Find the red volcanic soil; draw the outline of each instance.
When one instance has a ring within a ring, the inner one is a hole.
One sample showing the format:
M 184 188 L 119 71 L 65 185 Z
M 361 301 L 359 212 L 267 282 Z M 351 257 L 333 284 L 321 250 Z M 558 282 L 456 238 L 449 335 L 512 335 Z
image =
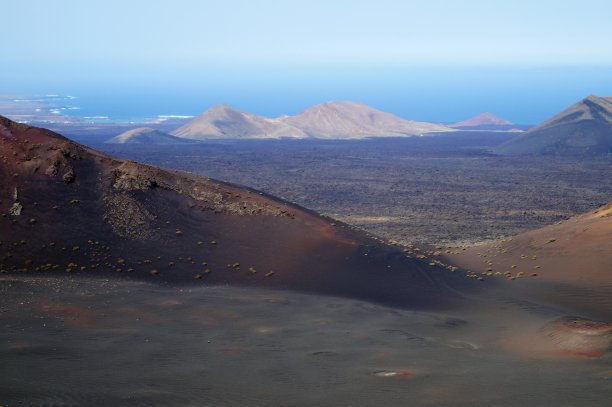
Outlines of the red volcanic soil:
M 612 337 L 612 324 L 604 322 L 575 317 L 564 317 L 550 323 L 542 328 L 542 331 L 553 344 L 559 353 L 572 357 L 580 357 L 595 358 L 603 356 L 610 346 Z
M 549 226 L 485 245 L 471 247 L 466 249 L 451 249 L 445 258 L 460 266 L 483 272 L 500 272 L 511 277 L 528 277 L 536 274 L 538 278 L 553 282 L 596 284 L 612 284 L 612 203 L 593 211 Z
M 609 204 L 592 212 L 575 217 L 565 221 L 489 244 L 467 248 L 449 248 L 443 260 L 494 279 L 507 279 L 516 287 L 526 290 L 531 299 L 538 297 L 548 303 L 561 305 L 597 318 L 612 319 L 612 205 Z
M 459 271 L 452 272 L 438 264 L 430 267 L 428 259 L 410 258 L 399 248 L 384 244 L 375 238 L 301 208 L 251 190 L 182 172 L 170 171 L 112 158 L 77 144 L 53 132 L 16 123 L 0 117 L 0 272 L 7 273 L 90 275 L 120 278 L 137 278 L 167 284 L 225 284 L 295 290 L 365 299 L 393 305 L 416 307 L 441 307 L 452 304 L 467 290 L 476 290 L 480 284 Z

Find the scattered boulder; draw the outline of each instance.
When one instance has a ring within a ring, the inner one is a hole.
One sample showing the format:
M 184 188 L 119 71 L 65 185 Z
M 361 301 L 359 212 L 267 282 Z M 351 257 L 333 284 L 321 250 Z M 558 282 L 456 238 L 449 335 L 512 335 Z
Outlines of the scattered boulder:
M 75 180 L 76 176 L 73 169 L 69 169 L 63 176 L 62 178 L 65 183 L 71 183 Z
M 115 189 L 128 191 L 133 190 L 142 190 L 151 189 L 157 187 L 157 183 L 155 179 L 144 171 L 140 170 L 135 164 L 126 162 L 114 171 L 114 181 L 113 186 Z
M 58 171 L 59 171 L 60 163 L 59 161 L 56 161 L 49 165 L 45 171 L 45 173 L 49 176 L 53 176 L 57 175 Z
M 21 214 L 23 210 L 23 205 L 20 203 L 15 201 L 9 210 L 9 215 L 16 216 L 22 215 Z

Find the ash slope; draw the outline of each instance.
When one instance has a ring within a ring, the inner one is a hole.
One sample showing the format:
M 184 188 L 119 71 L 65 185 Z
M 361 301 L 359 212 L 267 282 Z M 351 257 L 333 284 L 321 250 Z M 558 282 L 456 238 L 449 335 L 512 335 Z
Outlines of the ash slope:
M 476 246 L 449 256 L 454 263 L 480 271 L 491 268 L 495 271 L 508 272 L 512 274 L 520 273 L 527 275 L 534 273 L 546 280 L 552 281 L 612 284 L 612 202 L 594 211 L 542 228 L 531 231 L 497 242 L 482 246 Z
M 383 244 L 372 237 L 298 207 L 250 190 L 185 173 L 166 170 L 112 158 L 77 144 L 53 132 L 20 124 L 0 118 L 0 183 L 2 194 L 0 201 L 0 271 L 11 273 L 94 275 L 118 278 L 137 278 L 169 284 L 223 284 L 294 290 L 356 298 L 398 306 L 425 308 L 449 306 L 461 297 L 459 292 L 474 290 L 483 285 L 466 278 L 464 273 L 450 271 L 441 264 L 429 266 L 430 260 L 407 257 L 399 248 Z
M 589 96 L 558 114 L 526 132 L 494 149 L 495 153 L 505 155 L 536 154 L 556 154 L 565 155 L 598 154 L 612 154 L 612 98 L 606 97 Z
M 311 107 L 295 116 L 283 116 L 276 118 L 268 118 L 236 110 L 227 105 L 217 105 L 173 132 L 173 136 L 195 139 L 222 138 L 312 138 L 335 139 L 358 139 L 362 138 L 416 135 L 425 133 L 453 131 L 446 126 L 430 123 L 405 120 L 391 114 L 380 111 L 362 103 L 350 102 L 329 102 Z
M 144 128 L 137 128 L 126 131 L 106 141 L 106 143 L 115 144 L 177 144 L 190 142 L 190 140 L 173 136 L 163 132 L 150 128 L 142 127 Z
M 572 309 L 572 313 L 581 312 L 609 321 L 612 317 L 612 204 L 608 204 L 596 210 L 565 221 L 489 244 L 460 250 L 449 250 L 444 260 L 486 275 L 496 275 L 499 279 L 518 280 L 527 279 L 533 283 L 526 285 L 541 292 L 528 294 L 532 299 L 538 297 L 544 302 L 559 304 Z M 520 285 L 524 282 L 514 282 Z

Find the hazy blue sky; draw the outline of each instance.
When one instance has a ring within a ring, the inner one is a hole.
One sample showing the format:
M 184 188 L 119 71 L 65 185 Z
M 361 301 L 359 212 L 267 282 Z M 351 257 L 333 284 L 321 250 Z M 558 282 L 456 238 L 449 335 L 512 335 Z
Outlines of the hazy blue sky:
M 135 113 L 196 113 L 220 101 L 261 114 L 295 113 L 308 105 L 331 99 L 356 99 L 414 119 L 452 121 L 486 109 L 520 123 L 538 121 L 567 104 L 589 94 L 612 95 L 612 5 L 609 0 L 471 1 L 312 0 L 308 1 L 242 0 L 207 1 L 185 0 L 162 1 L 3 0 L 1 80 L 2 93 L 23 94 L 54 92 L 73 93 L 115 114 L 130 107 Z

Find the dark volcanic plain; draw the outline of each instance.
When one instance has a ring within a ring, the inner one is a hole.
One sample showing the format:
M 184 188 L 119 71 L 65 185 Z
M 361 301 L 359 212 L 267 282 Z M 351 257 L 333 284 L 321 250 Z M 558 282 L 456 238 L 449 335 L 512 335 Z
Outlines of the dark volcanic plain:
M 118 146 L 102 145 L 87 137 L 75 137 L 113 155 L 170 168 L 177 168 L 252 187 L 286 199 L 387 238 L 404 243 L 455 245 L 475 243 L 513 235 L 559 221 L 596 208 L 610 201 L 612 194 L 612 177 L 604 176 L 612 171 L 612 156 L 589 157 L 527 156 L 504 157 L 492 155 L 487 151 L 517 135 L 513 133 L 468 131 L 420 137 L 349 141 L 314 141 L 310 140 L 217 142 L 188 146 Z

